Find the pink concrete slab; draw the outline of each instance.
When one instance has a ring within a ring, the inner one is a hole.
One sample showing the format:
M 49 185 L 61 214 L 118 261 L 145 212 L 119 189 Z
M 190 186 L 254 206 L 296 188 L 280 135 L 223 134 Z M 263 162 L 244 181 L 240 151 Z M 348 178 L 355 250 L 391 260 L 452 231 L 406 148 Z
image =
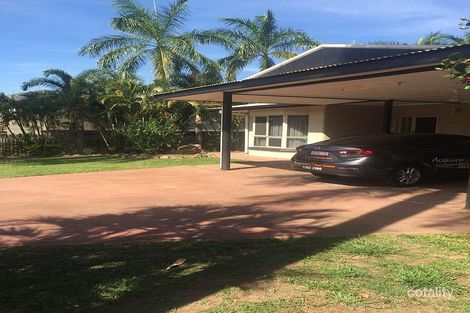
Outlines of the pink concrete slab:
M 0 179 L 0 244 L 7 245 L 40 244 L 59 244 L 125 241 L 133 240 L 152 241 L 187 239 L 223 239 L 273 237 L 289 237 L 310 235 L 333 236 L 380 233 L 413 233 L 470 232 L 470 213 L 462 211 L 465 195 L 465 182 L 437 183 L 428 186 L 402 189 L 391 187 L 374 182 L 316 178 L 309 174 L 287 170 L 287 161 L 245 157 L 246 164 L 233 164 L 233 170 L 226 172 L 219 171 L 217 165 L 134 170 L 7 179 Z

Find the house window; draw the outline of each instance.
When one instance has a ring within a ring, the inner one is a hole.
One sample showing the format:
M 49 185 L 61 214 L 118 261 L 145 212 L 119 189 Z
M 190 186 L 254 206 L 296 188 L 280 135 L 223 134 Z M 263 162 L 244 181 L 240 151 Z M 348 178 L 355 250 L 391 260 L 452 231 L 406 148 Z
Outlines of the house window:
M 308 124 L 309 116 L 288 116 L 287 127 L 288 127 L 287 136 L 287 148 L 294 148 L 303 145 L 307 143 L 308 131 Z
M 268 145 L 272 147 L 281 147 L 282 139 L 283 117 L 284 116 L 269 116 L 269 130 Z
M 265 117 L 256 117 L 255 120 L 255 132 L 254 145 L 257 146 L 266 146 L 267 141 L 266 130 L 266 126 L 267 118 Z
M 401 117 L 400 120 L 399 129 L 399 133 L 436 133 L 437 129 L 438 119 L 437 117 Z
M 400 126 L 399 133 L 411 133 L 412 129 L 412 117 L 402 117 L 400 120 Z
M 415 133 L 436 133 L 437 125 L 437 118 L 435 117 L 417 117 L 415 120 Z
M 257 117 L 255 119 L 255 128 L 254 145 L 258 146 L 281 147 L 282 143 L 283 115 L 279 116 Z

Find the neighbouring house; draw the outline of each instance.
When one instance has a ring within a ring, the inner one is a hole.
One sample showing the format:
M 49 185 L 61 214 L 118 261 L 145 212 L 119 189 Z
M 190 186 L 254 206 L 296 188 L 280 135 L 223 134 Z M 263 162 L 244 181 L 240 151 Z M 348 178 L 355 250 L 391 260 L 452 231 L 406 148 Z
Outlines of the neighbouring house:
M 470 135 L 470 92 L 465 90 L 460 82 L 448 78 L 444 72 L 436 70 L 441 61 L 453 53 L 458 52 L 470 58 L 470 45 L 446 46 L 424 46 L 402 45 L 385 46 L 379 45 L 322 45 L 317 47 L 241 81 L 171 92 L 159 95 L 157 99 L 172 99 L 214 102 L 222 102 L 222 119 L 226 126 L 222 129 L 222 169 L 229 169 L 230 143 L 224 133 L 229 134 L 230 118 L 232 113 L 245 115 L 246 122 L 245 152 L 254 155 L 288 158 L 294 153 L 297 146 L 340 136 L 379 133 L 445 133 Z

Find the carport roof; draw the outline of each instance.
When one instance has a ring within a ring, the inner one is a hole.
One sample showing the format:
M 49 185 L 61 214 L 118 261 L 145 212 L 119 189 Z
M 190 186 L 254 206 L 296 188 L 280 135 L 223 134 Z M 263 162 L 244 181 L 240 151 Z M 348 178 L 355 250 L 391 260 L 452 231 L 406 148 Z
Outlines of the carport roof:
M 470 57 L 470 45 L 467 44 L 407 52 L 335 64 L 314 67 L 283 73 L 268 75 L 227 83 L 204 86 L 159 94 L 155 98 L 170 100 L 188 100 L 206 102 L 221 102 L 225 92 L 232 93 L 234 102 L 243 103 L 255 102 L 320 105 L 394 99 L 399 101 L 418 102 L 470 102 L 470 93 L 462 92 L 463 88 L 462 84 L 443 77 L 445 74 L 435 69 L 450 54 L 458 52 L 466 57 Z

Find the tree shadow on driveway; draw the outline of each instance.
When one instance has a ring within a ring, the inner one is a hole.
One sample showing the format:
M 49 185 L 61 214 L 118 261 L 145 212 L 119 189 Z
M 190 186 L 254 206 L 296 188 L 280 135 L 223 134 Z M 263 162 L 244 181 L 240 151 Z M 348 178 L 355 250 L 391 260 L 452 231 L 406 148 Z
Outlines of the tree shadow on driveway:
M 29 244 L 66 244 L 80 242 L 111 242 L 183 239 L 221 239 L 287 237 L 314 234 L 315 238 L 300 238 L 281 241 L 267 239 L 254 243 L 250 241 L 227 241 L 221 245 L 212 242 L 196 241 L 171 242 L 156 244 L 145 244 L 93 245 L 75 249 L 54 247 L 46 249 L 39 247 L 32 251 L 19 248 L 5 251 L 0 265 L 6 274 L 1 280 L 13 290 L 21 288 L 21 294 L 0 297 L 0 301 L 5 308 L 21 310 L 23 304 L 14 301 L 26 297 L 44 301 L 36 304 L 37 312 L 74 311 L 87 310 L 117 312 L 163 312 L 178 308 L 230 287 L 244 288 L 266 278 L 282 268 L 312 255 L 327 251 L 351 237 L 327 238 L 338 234 L 365 235 L 373 233 L 387 226 L 417 215 L 454 199 L 456 193 L 440 190 L 415 195 L 405 201 L 399 201 L 335 225 L 329 225 L 328 220 L 337 209 L 329 208 L 309 210 L 271 211 L 264 210 L 265 204 L 292 205 L 313 196 L 306 192 L 290 196 L 273 195 L 271 200 L 259 201 L 255 198 L 251 204 L 223 206 L 209 205 L 151 207 L 124 214 L 108 214 L 74 218 L 44 217 L 27 221 L 31 225 L 43 223 L 54 225 L 58 229 L 54 234 L 43 235 L 32 227 L 20 230 L 19 236 L 31 236 Z M 103 299 L 94 286 L 113 283 L 110 278 L 131 281 L 131 290 L 126 296 L 133 296 L 132 301 L 123 301 L 127 298 Z M 206 263 L 204 267 L 190 273 L 162 271 L 177 257 L 188 258 L 188 264 Z M 334 197 L 333 191 L 325 191 L 315 197 Z M 115 264 L 116 267 L 93 270 L 100 264 Z M 45 260 L 39 264 L 32 262 L 33 255 Z M 303 224 L 296 224 L 297 220 L 304 220 Z M 436 200 L 431 203 L 427 201 L 430 197 Z M 470 222 L 469 216 L 465 215 L 466 222 Z M 12 254 L 17 250 L 21 257 Z M 80 288 L 80 292 L 75 292 L 73 288 Z M 14 228 L 9 235 L 15 236 Z

